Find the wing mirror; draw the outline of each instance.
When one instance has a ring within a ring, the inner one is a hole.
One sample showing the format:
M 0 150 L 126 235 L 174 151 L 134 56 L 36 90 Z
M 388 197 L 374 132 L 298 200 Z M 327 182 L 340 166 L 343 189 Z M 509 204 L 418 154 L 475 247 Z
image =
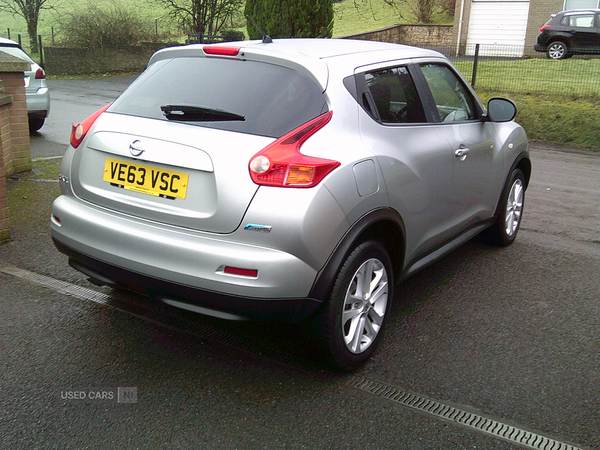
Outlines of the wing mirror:
M 487 115 L 488 119 L 493 122 L 507 122 L 512 121 L 515 117 L 517 112 L 517 108 L 514 102 L 510 100 L 503 98 L 493 98 L 488 101 Z

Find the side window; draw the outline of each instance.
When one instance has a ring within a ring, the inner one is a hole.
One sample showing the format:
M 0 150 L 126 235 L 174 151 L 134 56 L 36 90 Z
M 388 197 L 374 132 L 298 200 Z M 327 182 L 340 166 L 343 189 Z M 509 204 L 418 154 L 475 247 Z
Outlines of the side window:
M 588 28 L 592 28 L 594 25 L 594 15 L 574 15 L 570 17 L 570 25 L 574 27 Z
M 414 83 L 406 67 L 396 67 L 370 72 L 365 74 L 365 81 L 381 122 L 386 123 L 421 123 L 426 122 L 425 114 Z
M 472 95 L 460 80 L 448 66 L 441 64 L 424 64 L 420 67 L 431 92 L 439 115 L 440 121 L 445 122 L 457 122 L 477 119 L 477 111 L 475 105 L 475 101 Z

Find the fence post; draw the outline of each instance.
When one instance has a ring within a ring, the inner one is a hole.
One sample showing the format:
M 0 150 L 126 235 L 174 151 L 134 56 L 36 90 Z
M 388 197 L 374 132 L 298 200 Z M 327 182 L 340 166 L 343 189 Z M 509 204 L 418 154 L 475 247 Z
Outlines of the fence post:
M 471 85 L 474 89 L 476 87 L 475 86 L 477 71 L 478 59 L 480 44 L 476 44 L 475 49 L 474 59 L 472 76 Z
M 21 48 L 22 48 L 22 41 L 21 34 L 18 34 L 18 43 Z
M 42 42 L 42 36 L 40 35 L 38 35 L 38 44 L 39 50 L 40 66 L 43 67 L 44 65 L 43 49 Z
M 8 28 L 7 31 L 8 35 L 8 39 L 11 39 L 10 30 L 10 28 Z

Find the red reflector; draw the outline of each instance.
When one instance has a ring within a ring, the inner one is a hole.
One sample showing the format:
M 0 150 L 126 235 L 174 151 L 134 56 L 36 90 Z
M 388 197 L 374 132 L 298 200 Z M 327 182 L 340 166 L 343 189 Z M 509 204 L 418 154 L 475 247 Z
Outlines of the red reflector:
M 256 278 L 258 275 L 258 270 L 249 269 L 245 269 L 226 266 L 224 270 L 225 273 L 244 276 L 248 277 L 252 277 Z
M 240 47 L 220 46 L 204 46 L 203 49 L 204 53 L 208 55 L 229 56 L 237 56 L 240 50 Z

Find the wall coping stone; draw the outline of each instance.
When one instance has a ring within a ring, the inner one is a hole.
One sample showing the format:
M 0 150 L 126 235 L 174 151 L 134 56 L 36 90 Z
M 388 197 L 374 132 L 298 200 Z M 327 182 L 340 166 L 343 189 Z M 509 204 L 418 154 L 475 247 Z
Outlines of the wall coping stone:
M 31 63 L 23 59 L 10 55 L 4 51 L 0 50 L 0 72 L 12 73 L 17 72 L 22 72 L 26 71 L 31 70 Z
M 379 29 L 355 34 L 342 37 L 345 39 L 353 39 L 351 38 L 362 36 L 379 33 L 399 28 L 420 28 L 418 27 L 427 28 L 436 28 L 440 29 L 449 28 L 453 28 L 453 25 L 447 25 L 425 24 L 398 24 Z

